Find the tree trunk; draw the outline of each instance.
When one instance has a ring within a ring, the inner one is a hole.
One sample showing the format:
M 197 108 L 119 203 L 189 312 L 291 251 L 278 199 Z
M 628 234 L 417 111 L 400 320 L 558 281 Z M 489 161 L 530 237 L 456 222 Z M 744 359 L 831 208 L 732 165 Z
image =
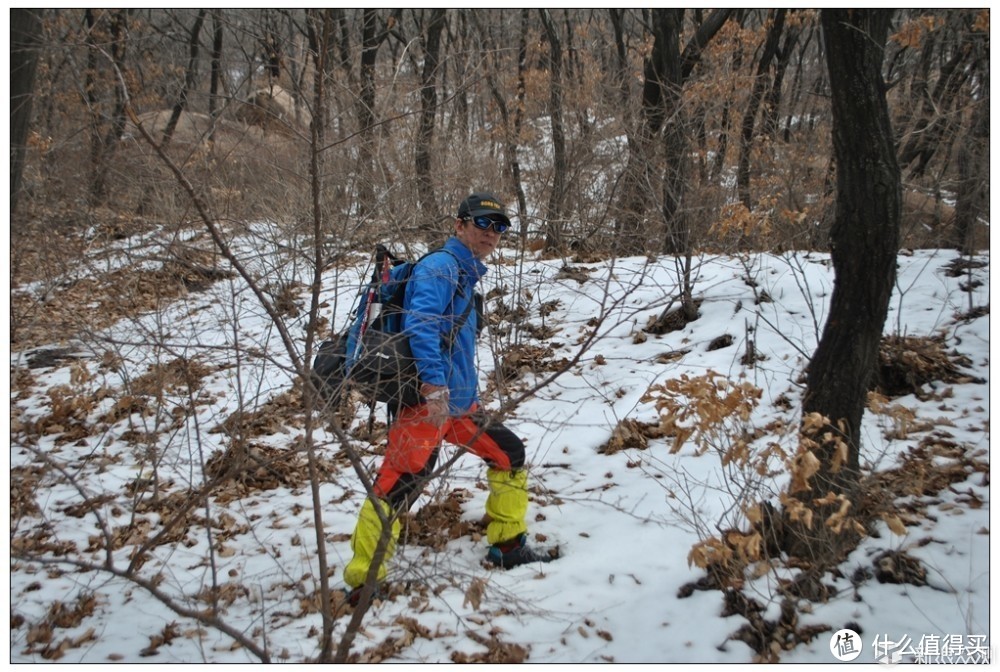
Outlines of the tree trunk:
M 819 471 L 810 479 L 809 497 L 821 498 L 832 492 L 854 502 L 859 478 L 860 427 L 895 279 L 901 203 L 900 169 L 897 163 L 881 68 L 892 10 L 823 10 L 821 16 L 831 88 L 834 151 L 837 165 L 837 213 L 831 232 L 832 256 L 835 278 L 829 313 L 819 344 L 808 368 L 808 381 L 803 402 L 803 435 L 814 442 L 810 450 L 819 461 Z M 803 525 L 786 539 L 789 554 L 809 557 L 818 562 L 835 562 L 851 536 L 850 529 L 841 530 L 827 517 L 839 510 L 839 503 L 820 504 L 808 499 L 807 506 L 815 506 L 818 514 L 810 529 Z M 822 415 L 821 428 L 809 430 L 811 419 Z
M 666 116 L 666 100 L 670 77 L 666 71 L 672 66 L 679 67 L 678 31 L 683 19 L 684 10 L 654 9 L 650 26 L 653 36 L 652 52 L 644 60 L 644 80 L 641 99 L 641 118 L 634 135 L 628 139 L 629 154 L 623 178 L 616 223 L 616 236 L 619 254 L 626 255 L 644 254 L 648 251 L 648 234 L 646 222 L 655 192 L 653 167 L 656 157 L 654 140 L 661 130 Z
M 35 76 L 42 32 L 42 9 L 14 9 L 10 10 L 11 49 L 10 76 L 11 155 L 10 206 L 11 215 L 15 212 L 21 185 L 21 181 L 26 152 L 26 142 L 31 115 Z
M 102 180 L 98 178 L 101 167 L 102 144 L 101 131 L 101 122 L 97 92 L 97 67 L 98 49 L 94 41 L 98 21 L 98 17 L 93 9 L 87 8 L 84 13 L 84 20 L 87 49 L 86 67 L 84 78 L 84 93 L 86 100 L 86 107 L 90 114 L 89 133 L 91 174 L 88 200 L 91 205 L 99 205 L 107 200 L 107 194 Z
M 686 249 L 689 240 L 685 217 L 681 205 L 688 177 L 689 160 L 688 156 L 687 115 L 681 104 L 681 93 L 683 82 L 681 66 L 680 35 L 683 24 L 683 10 L 654 10 L 654 16 L 659 13 L 662 39 L 660 52 L 662 83 L 662 112 L 664 128 L 664 172 L 662 178 L 661 205 L 662 221 L 665 230 L 663 252 L 667 254 L 681 254 Z
M 519 31 L 517 81 L 513 109 L 513 113 L 505 95 L 498 82 L 494 69 L 488 65 L 481 69 L 503 125 L 504 135 L 504 149 L 510 183 L 518 204 L 518 213 L 521 217 L 522 225 L 518 230 L 519 235 L 526 235 L 527 231 L 524 225 L 527 209 L 527 201 L 522 182 L 518 143 L 523 123 L 526 91 L 525 73 L 527 62 L 527 38 L 530 9 L 522 9 L 520 13 L 521 27 Z M 484 23 L 477 12 L 470 12 L 471 18 L 478 34 L 486 34 Z
M 375 68 L 377 52 L 382 40 L 378 32 L 378 17 L 376 9 L 366 8 L 363 13 L 360 73 L 360 89 L 357 106 L 359 132 L 357 181 L 356 188 L 356 203 L 358 216 L 364 217 L 371 213 L 375 204 L 374 176 L 375 172 L 375 136 L 374 129 L 376 117 L 375 110 L 376 93 L 375 80 Z
M 327 217 L 324 205 L 325 181 L 326 111 L 327 97 L 326 82 L 333 65 L 331 56 L 335 39 L 336 19 L 332 9 L 308 9 L 307 14 L 307 27 L 310 49 L 315 68 L 313 86 L 309 173 L 311 192 L 313 244 L 313 272 L 309 328 L 306 335 L 305 354 L 312 356 L 319 310 L 319 288 L 322 284 L 324 227 Z M 313 413 L 307 413 L 307 458 L 314 505 L 314 527 L 316 531 L 318 572 L 320 577 L 320 601 L 323 629 L 318 663 L 331 663 L 333 651 L 333 620 L 331 606 L 330 575 L 322 514 L 323 507 L 318 497 L 318 485 L 321 481 L 315 453 L 315 447 L 311 440 Z M 306 383 L 303 388 L 307 409 L 316 409 L 319 403 L 314 387 Z M 308 368 L 312 362 L 307 355 L 304 365 Z M 304 373 L 304 379 L 308 380 L 309 368 Z
M 213 121 L 217 118 L 220 107 L 219 103 L 220 95 L 219 91 L 222 78 L 222 62 L 223 36 L 222 9 L 212 9 L 213 31 L 213 42 L 211 58 L 210 92 L 209 99 L 209 115 Z M 214 135 L 214 124 L 211 131 Z
M 530 11 L 526 8 L 521 10 L 521 28 L 519 32 L 518 51 L 517 86 L 515 97 L 515 106 L 512 132 L 509 144 L 512 149 L 510 160 L 511 177 L 518 202 L 518 212 L 521 218 L 522 225 L 520 229 L 522 236 L 527 234 L 526 218 L 527 214 L 527 201 L 523 186 L 518 149 L 518 141 L 523 126 L 526 103 L 527 40 Z
M 739 81 L 734 76 L 730 94 L 723 99 L 723 107 L 720 119 L 716 152 L 709 175 L 709 180 L 714 182 L 718 179 L 725 167 L 728 150 L 730 129 L 730 119 L 732 104 Z M 742 67 L 744 48 L 741 42 L 737 42 L 736 48 L 732 55 L 732 73 L 739 73 Z M 745 10 L 739 10 L 734 19 L 741 29 L 747 14 Z
M 774 77 L 769 90 L 764 108 L 763 131 L 766 136 L 776 140 L 778 131 L 778 120 L 781 103 L 784 79 L 788 69 L 792 54 L 795 50 L 801 30 L 801 23 L 793 21 L 790 25 L 786 25 L 784 45 L 778 50 Z
M 797 41 L 799 45 L 795 71 L 786 107 L 787 111 L 784 124 L 783 138 L 786 143 L 791 142 L 791 134 L 796 116 L 801 116 L 798 112 L 798 106 L 806 87 L 804 71 L 810 44 L 815 33 L 815 27 L 811 23 L 805 29 L 805 37 L 801 42 Z
M 125 127 L 125 111 L 126 93 L 123 89 L 124 83 L 117 73 L 112 75 L 114 80 L 115 102 L 111 125 L 102 136 L 102 129 L 105 124 L 99 112 L 100 102 L 97 95 L 97 55 L 103 47 L 93 42 L 97 19 L 88 9 L 86 19 L 88 27 L 88 67 L 86 81 L 88 85 L 87 98 L 92 111 L 91 130 L 91 157 L 93 170 L 90 191 L 90 204 L 95 206 L 107 203 L 109 199 L 108 175 L 112 165 L 112 160 Z M 110 25 L 111 58 L 118 73 L 124 74 L 128 17 L 132 10 L 120 9 L 111 16 Z
M 567 167 L 566 148 L 563 120 L 563 77 L 562 73 L 563 61 L 562 47 L 557 28 L 547 8 L 539 11 L 549 45 L 549 66 L 550 88 L 549 111 L 553 149 L 552 184 L 546 212 L 546 235 L 545 252 L 559 254 L 565 252 L 565 242 L 563 232 L 563 220 L 562 205 L 565 196 Z
M 659 182 L 664 201 L 661 212 L 667 230 L 663 247 L 665 252 L 676 248 L 681 229 L 676 219 L 683 193 L 685 155 L 687 146 L 684 124 L 670 116 L 681 111 L 679 103 L 683 83 L 699 59 L 703 48 L 722 26 L 732 13 L 731 9 L 716 10 L 698 28 L 681 55 L 679 49 L 680 29 L 683 23 L 684 9 L 656 9 L 649 24 L 653 34 L 653 48 L 644 61 L 644 79 L 641 102 L 641 119 L 633 136 L 628 139 L 629 155 L 621 180 L 621 189 L 617 204 L 616 231 L 617 252 L 624 255 L 647 254 L 649 240 L 646 222 L 656 191 L 653 167 L 656 160 L 655 141 L 668 118 L 672 126 L 665 139 L 667 172 Z
M 935 43 L 941 51 L 949 47 L 952 51 L 951 56 L 941 67 L 938 80 L 933 92 L 925 96 L 922 111 L 908 140 L 899 153 L 899 163 L 904 168 L 912 165 L 909 174 L 911 179 L 925 175 L 930 161 L 942 147 L 942 138 L 946 133 L 953 110 L 958 104 L 960 90 L 967 81 L 971 70 L 969 60 L 973 52 L 971 41 L 973 37 L 971 14 L 960 13 L 949 21 L 953 26 L 951 39 L 940 38 Z
M 432 171 L 431 155 L 437 109 L 437 81 L 440 58 L 441 35 L 446 23 L 446 9 L 434 8 L 431 13 L 424 37 L 424 60 L 421 75 L 421 113 L 418 129 L 415 156 L 415 165 L 418 205 L 426 216 L 425 221 L 433 221 L 437 209 Z
M 680 33 L 683 26 L 683 11 L 665 17 L 667 32 L 671 36 L 663 43 L 667 51 L 663 54 L 671 61 L 677 60 L 677 66 L 669 65 L 662 71 L 668 75 L 663 97 L 665 132 L 665 170 L 662 187 L 662 212 L 665 231 L 662 248 L 664 253 L 689 255 L 691 251 L 691 237 L 690 220 L 682 206 L 689 179 L 689 136 L 687 114 L 681 99 L 684 85 L 707 44 L 737 10 L 725 9 L 713 11 L 698 27 L 682 53 L 678 53 Z M 687 314 L 695 310 L 693 304 L 688 303 L 683 306 Z
M 196 85 L 197 65 L 199 54 L 199 46 L 200 32 L 203 25 L 207 10 L 201 9 L 198 13 L 191 29 L 188 44 L 189 58 L 185 73 L 184 84 L 172 109 L 172 113 L 164 130 L 161 142 L 162 149 L 166 150 L 172 139 L 181 115 L 188 106 L 188 94 Z
M 958 155 L 959 178 L 953 226 L 951 230 L 950 246 L 966 254 L 973 254 L 976 250 L 976 226 L 981 218 L 988 220 L 989 216 L 990 152 L 990 86 L 988 49 L 981 49 L 980 57 L 976 59 L 978 74 L 978 83 L 970 128 L 963 139 Z
M 166 151 L 172 141 L 173 136 L 181 116 L 188 105 L 188 94 L 196 85 L 197 65 L 199 53 L 199 46 L 200 32 L 208 10 L 202 9 L 198 13 L 191 29 L 188 44 L 189 58 L 185 73 L 184 84 L 173 106 L 171 115 L 164 129 L 161 140 L 161 150 Z M 146 190 L 137 209 L 138 214 L 143 215 L 148 213 L 153 190 Z
M 741 127 L 741 139 L 737 173 L 737 189 L 740 200 L 748 211 L 752 211 L 753 205 L 750 187 L 750 158 L 757 115 L 763 100 L 768 81 L 767 74 L 772 61 L 777 54 L 787 9 L 770 10 L 770 24 L 761 55 L 757 67 L 756 74 L 747 106 L 743 116 Z

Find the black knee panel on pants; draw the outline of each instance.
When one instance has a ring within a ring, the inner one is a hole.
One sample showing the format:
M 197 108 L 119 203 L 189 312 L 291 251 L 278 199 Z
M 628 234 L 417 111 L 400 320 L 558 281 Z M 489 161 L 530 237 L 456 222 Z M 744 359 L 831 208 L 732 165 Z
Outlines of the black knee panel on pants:
M 492 440 L 494 440 L 504 453 L 508 455 L 511 465 L 511 471 L 522 469 L 525 463 L 525 447 L 524 443 L 521 439 L 505 426 L 501 424 L 489 424 L 484 431 Z

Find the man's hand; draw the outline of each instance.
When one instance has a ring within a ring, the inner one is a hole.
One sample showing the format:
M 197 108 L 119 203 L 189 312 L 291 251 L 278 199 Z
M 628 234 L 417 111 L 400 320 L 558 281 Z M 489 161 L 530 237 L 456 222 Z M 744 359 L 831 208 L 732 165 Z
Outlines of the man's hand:
M 442 386 L 425 383 L 420 386 L 420 394 L 424 401 L 427 408 L 429 421 L 436 423 L 438 426 L 442 425 L 449 415 L 449 390 L 447 386 Z

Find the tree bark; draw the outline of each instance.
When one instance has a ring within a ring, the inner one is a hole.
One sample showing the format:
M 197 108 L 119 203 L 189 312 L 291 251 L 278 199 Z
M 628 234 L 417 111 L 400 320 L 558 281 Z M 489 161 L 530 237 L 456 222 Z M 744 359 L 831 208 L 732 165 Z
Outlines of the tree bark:
M 808 381 L 803 402 L 803 434 L 814 442 L 811 453 L 819 460 L 820 470 L 811 478 L 809 496 L 821 498 L 832 492 L 854 502 L 859 478 L 860 427 L 895 279 L 901 203 L 900 169 L 897 163 L 881 68 L 892 10 L 823 9 L 821 15 L 831 89 L 834 152 L 837 165 L 837 213 L 831 232 L 832 256 L 835 278 L 829 313 L 819 344 L 808 367 Z M 817 562 L 834 561 L 849 536 L 826 524 L 828 514 L 837 510 L 839 505 L 817 505 L 818 514 L 812 527 L 788 538 L 790 554 L 811 556 Z M 811 413 L 825 418 L 819 430 L 808 430 Z
M 774 76 L 769 88 L 764 108 L 763 131 L 766 136 L 772 139 L 777 139 L 779 110 L 781 105 L 783 85 L 792 54 L 795 50 L 800 35 L 802 31 L 800 21 L 786 22 L 784 45 L 778 50 Z
M 562 205 L 565 197 L 567 164 L 565 135 L 563 117 L 563 51 L 557 28 L 548 10 L 543 8 L 539 11 L 550 50 L 549 55 L 550 96 L 549 103 L 549 112 L 553 150 L 552 183 L 546 213 L 546 235 L 545 252 L 559 254 L 565 251 Z
M 665 139 L 667 172 L 659 184 L 664 200 L 661 212 L 667 230 L 663 247 L 666 253 L 684 244 L 678 239 L 683 227 L 676 222 L 683 191 L 685 154 L 687 146 L 684 124 L 672 116 L 680 111 L 679 101 L 683 83 L 699 59 L 704 47 L 724 24 L 734 10 L 728 9 L 716 10 L 700 25 L 682 53 L 679 49 L 680 32 L 685 9 L 655 9 L 649 26 L 653 34 L 653 49 L 644 62 L 644 81 L 641 100 L 641 119 L 628 143 L 629 155 L 621 180 L 621 192 L 617 202 L 616 235 L 619 254 L 642 254 L 648 252 L 648 235 L 646 219 L 656 192 L 653 166 L 656 160 L 655 141 L 668 118 L 672 127 Z
M 687 219 L 681 207 L 689 173 L 687 114 L 681 103 L 681 93 L 683 86 L 680 46 L 680 35 L 683 24 L 683 10 L 663 11 L 663 49 L 660 53 L 663 76 L 662 103 L 664 130 L 664 172 L 662 177 L 661 210 L 664 231 L 662 251 L 667 254 L 678 255 L 688 250 L 689 236 Z
M 198 13 L 191 29 L 188 44 L 189 57 L 186 69 L 184 84 L 173 107 L 171 116 L 163 132 L 161 143 L 164 150 L 169 146 L 181 115 L 188 105 L 188 93 L 196 87 L 197 66 L 199 51 L 200 32 L 208 10 L 202 9 Z
M 525 7 L 521 12 L 521 19 L 518 43 L 517 87 L 515 97 L 515 106 L 512 131 L 509 139 L 511 176 L 518 203 L 518 212 L 521 218 L 522 225 L 519 230 L 523 237 L 527 234 L 526 218 L 527 214 L 527 201 L 522 180 L 519 154 L 518 149 L 520 136 L 524 121 L 524 113 L 526 106 L 527 37 L 530 11 Z
M 973 254 L 976 250 L 976 226 L 981 217 L 988 220 L 989 216 L 990 152 L 990 85 L 988 48 L 979 39 L 975 66 L 977 85 L 974 97 L 971 125 L 962 141 L 957 157 L 959 178 L 953 226 L 950 231 L 950 246 L 966 254 Z
M 220 95 L 219 91 L 222 80 L 222 60 L 223 38 L 222 9 L 212 9 L 213 41 L 211 59 L 210 92 L 209 99 L 209 115 L 213 120 L 217 117 L 220 108 L 219 101 Z M 214 134 L 214 124 L 211 130 Z
M 359 134 L 357 182 L 356 187 L 358 214 L 363 217 L 373 211 L 375 198 L 374 182 L 374 135 L 376 90 L 375 83 L 375 67 L 378 48 L 382 42 L 377 26 L 378 16 L 376 9 L 366 8 L 363 12 L 360 69 L 360 89 L 357 106 Z
M 530 10 L 525 8 L 520 11 L 520 25 L 518 47 L 517 83 L 513 106 L 509 105 L 492 67 L 486 66 L 482 71 L 503 125 L 504 133 L 504 149 L 511 189 L 515 195 L 518 205 L 518 213 L 524 223 L 527 210 L 527 201 L 522 182 L 518 140 L 523 125 L 526 90 L 525 72 L 527 65 L 527 39 Z M 470 12 L 471 19 L 477 33 L 486 34 L 483 23 L 478 13 Z M 527 235 L 526 227 L 522 225 L 518 230 L 519 235 Z
M 102 128 L 105 124 L 99 112 L 100 101 L 97 95 L 97 69 L 99 46 L 93 41 L 98 19 L 89 8 L 85 16 L 88 27 L 88 66 L 86 78 L 88 103 L 91 109 L 91 146 L 92 176 L 89 196 L 91 206 L 105 205 L 109 199 L 108 175 L 126 122 L 125 107 L 127 97 L 121 77 L 113 74 L 115 101 L 111 125 L 102 136 Z M 115 69 L 120 73 L 124 73 L 127 36 L 127 25 L 131 10 L 122 9 L 115 12 L 110 18 L 110 30 L 111 56 Z
M 418 205 L 423 213 L 430 215 L 436 212 L 436 202 L 432 171 L 432 162 L 431 157 L 437 109 L 437 82 L 440 59 L 441 35 L 446 24 L 446 9 L 436 8 L 432 10 L 423 38 L 424 46 L 424 59 L 421 75 L 421 113 L 418 130 L 415 154 L 415 165 Z M 433 222 L 434 217 L 425 217 L 425 221 Z
M 928 41 L 930 46 L 935 46 L 940 50 L 951 49 L 951 54 L 941 67 L 933 92 L 927 93 L 926 72 L 922 83 L 923 101 L 920 115 L 908 140 L 899 152 L 899 162 L 902 167 L 910 167 L 909 175 L 911 179 L 925 175 L 931 160 L 942 147 L 942 140 L 950 124 L 951 117 L 960 97 L 959 92 L 967 81 L 971 70 L 970 59 L 974 50 L 971 41 L 973 37 L 971 13 L 962 12 L 950 17 L 949 23 L 952 27 L 950 36 Z
M 13 8 L 10 12 L 11 48 L 10 56 L 11 154 L 10 207 L 11 215 L 15 212 L 20 192 L 23 169 L 26 153 L 26 142 L 30 123 L 36 70 L 42 32 L 42 10 Z
M 712 12 L 697 28 L 681 54 L 669 54 L 669 60 L 679 60 L 678 68 L 669 67 L 664 70 L 671 78 L 664 89 L 664 121 L 667 125 L 665 136 L 665 159 L 666 171 L 663 178 L 663 199 L 662 212 L 665 231 L 662 249 L 664 253 L 689 255 L 691 251 L 691 238 L 690 221 L 682 206 L 687 187 L 690 170 L 688 121 L 681 97 L 685 85 L 707 44 L 737 10 L 731 9 L 720 9 Z M 683 26 L 683 12 L 676 16 L 676 25 L 669 25 L 668 32 L 676 32 L 676 43 L 673 36 L 665 44 L 670 51 L 674 50 L 679 44 L 680 33 Z M 685 311 L 690 314 L 697 311 L 689 301 L 684 304 Z
M 732 102 L 735 97 L 735 92 L 739 81 L 734 77 L 730 93 L 723 101 L 723 107 L 720 119 L 716 152 L 709 175 L 709 180 L 714 182 L 722 173 L 726 164 L 726 158 L 728 151 Z M 732 71 L 737 74 L 742 68 L 744 49 L 742 43 L 737 43 L 736 49 L 732 55 Z M 746 17 L 746 10 L 738 10 L 734 19 L 741 29 Z
M 753 204 L 750 189 L 750 158 L 757 115 L 763 100 L 768 81 L 767 73 L 778 50 L 787 10 L 783 9 L 770 10 L 770 24 L 761 55 L 757 67 L 756 74 L 747 106 L 743 116 L 741 127 L 741 139 L 737 173 L 737 189 L 740 200 L 748 211 L 752 210 Z
M 363 12 L 360 70 L 360 89 L 357 106 L 359 132 L 357 181 L 356 188 L 357 212 L 362 217 L 369 215 L 375 208 L 376 178 L 375 126 L 377 122 L 376 105 L 376 84 L 375 75 L 378 50 L 389 34 L 388 26 L 384 25 L 380 28 L 378 10 L 366 8 Z M 402 10 L 397 8 L 389 19 L 390 24 L 398 21 Z

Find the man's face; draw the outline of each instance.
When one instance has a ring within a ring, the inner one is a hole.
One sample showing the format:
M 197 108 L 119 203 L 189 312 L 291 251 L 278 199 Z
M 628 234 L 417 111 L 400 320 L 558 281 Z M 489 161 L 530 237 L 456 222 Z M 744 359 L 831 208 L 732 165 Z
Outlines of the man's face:
M 456 237 L 468 247 L 476 258 L 482 260 L 494 252 L 499 242 L 501 235 L 492 226 L 486 229 L 480 229 L 470 220 L 456 219 Z

